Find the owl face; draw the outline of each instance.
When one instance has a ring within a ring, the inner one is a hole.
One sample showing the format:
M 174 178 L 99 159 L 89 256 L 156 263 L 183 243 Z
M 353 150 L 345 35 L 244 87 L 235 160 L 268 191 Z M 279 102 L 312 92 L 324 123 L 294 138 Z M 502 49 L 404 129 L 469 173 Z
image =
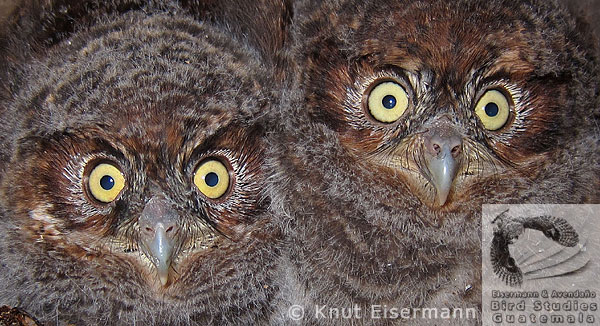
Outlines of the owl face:
M 229 132 L 220 132 L 208 138 L 199 137 L 183 142 L 184 131 L 173 125 L 153 130 L 162 134 L 143 132 L 130 138 L 122 137 L 132 131 L 130 127 L 78 129 L 41 139 L 31 139 L 29 154 L 18 159 L 15 177 L 5 183 L 5 189 L 19 189 L 9 195 L 11 208 L 27 217 L 26 234 L 34 241 L 61 248 L 70 254 L 84 256 L 106 251 L 134 263 L 148 286 L 163 291 L 183 277 L 193 264 L 207 256 L 223 255 L 245 236 L 264 208 L 259 191 L 264 178 L 260 171 L 262 148 L 260 141 L 261 129 L 247 131 L 233 124 Z M 195 121 L 195 128 L 207 127 L 207 121 Z M 170 135 L 161 142 L 162 135 Z M 176 143 L 168 143 L 170 137 Z
M 80 321 L 87 317 L 79 311 L 88 301 L 102 318 L 117 318 L 124 323 L 133 321 L 170 322 L 224 318 L 237 319 L 245 307 L 252 306 L 257 315 L 270 293 L 267 270 L 275 253 L 271 246 L 275 238 L 266 209 L 268 201 L 262 193 L 265 177 L 262 169 L 264 145 L 262 124 L 252 117 L 268 107 L 268 94 L 264 87 L 266 74 L 252 50 L 218 30 L 178 15 L 132 12 L 79 33 L 54 48 L 47 58 L 30 67 L 24 80 L 27 86 L 14 100 L 3 118 L 5 126 L 12 126 L 12 153 L 2 183 L 5 216 L 15 227 L 6 229 L 5 250 L 23 243 L 26 260 L 11 265 L 14 283 L 38 288 L 51 301 L 12 288 L 23 307 L 44 321 L 49 305 Z M 67 301 L 78 295 L 82 303 L 74 306 Z M 57 272 L 46 273 L 45 267 Z M 61 282 L 67 282 L 62 293 Z
M 374 1 L 363 5 L 338 7 L 341 23 L 333 33 L 316 34 L 310 47 L 320 51 L 306 54 L 310 69 L 306 74 L 307 106 L 315 120 L 325 124 L 338 135 L 341 144 L 355 164 L 388 183 L 404 187 L 422 203 L 435 210 L 452 210 L 476 198 L 486 202 L 517 197 L 548 170 L 548 165 L 573 137 L 573 120 L 584 120 L 575 107 L 574 80 L 583 68 L 568 60 L 566 53 L 578 53 L 574 46 L 559 39 L 569 23 L 550 14 L 552 22 L 530 21 L 531 8 L 499 1 L 493 3 L 426 1 L 390 1 L 383 3 Z M 319 23 L 304 26 L 309 31 Z

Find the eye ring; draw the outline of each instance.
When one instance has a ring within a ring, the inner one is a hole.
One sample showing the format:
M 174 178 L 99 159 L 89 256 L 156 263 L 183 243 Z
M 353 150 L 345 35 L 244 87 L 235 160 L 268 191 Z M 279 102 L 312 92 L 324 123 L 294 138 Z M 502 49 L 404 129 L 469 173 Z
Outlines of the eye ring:
M 212 200 L 218 200 L 226 197 L 232 187 L 233 179 L 231 175 L 231 167 L 223 163 L 221 159 L 210 157 L 200 162 L 194 171 L 193 178 L 193 182 L 196 187 L 203 195 Z
M 485 129 L 491 131 L 497 131 L 501 129 L 509 123 L 511 110 L 513 104 L 511 96 L 504 91 L 496 88 L 492 88 L 485 91 L 478 100 L 474 110 Z
M 399 120 L 400 118 L 409 107 L 409 95 L 405 88 L 400 84 L 392 80 L 383 80 L 373 84 L 374 86 L 368 88 L 365 99 L 366 112 L 369 116 L 379 122 L 387 124 L 393 123 Z
M 84 183 L 86 191 L 91 198 L 100 203 L 105 204 L 112 202 L 117 198 L 118 198 L 125 186 L 125 178 L 120 168 L 115 164 L 103 161 L 93 165 Z

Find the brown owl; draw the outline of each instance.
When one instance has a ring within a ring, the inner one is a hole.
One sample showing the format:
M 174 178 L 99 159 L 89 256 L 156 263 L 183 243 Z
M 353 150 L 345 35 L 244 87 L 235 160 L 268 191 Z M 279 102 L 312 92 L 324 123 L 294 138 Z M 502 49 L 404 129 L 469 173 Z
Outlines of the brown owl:
M 267 155 L 273 178 L 272 201 L 280 213 L 285 232 L 289 235 L 285 287 L 289 307 L 302 306 L 304 315 L 295 310 L 280 310 L 281 323 L 295 319 L 311 324 L 438 324 L 447 322 L 459 325 L 480 323 L 481 249 L 481 205 L 485 203 L 576 203 L 600 201 L 599 157 L 598 65 L 593 41 L 584 22 L 574 18 L 556 1 L 361 1 L 300 1 L 295 3 L 292 36 L 295 79 L 281 97 L 287 107 L 273 117 L 280 123 Z M 449 309 L 463 308 L 464 318 L 431 321 L 421 308 Z
M 45 324 L 112 325 L 256 325 L 266 323 L 274 290 L 271 273 L 277 253 L 278 234 L 267 209 L 269 201 L 262 190 L 267 178 L 262 168 L 265 153 L 263 115 L 271 107 L 271 69 L 262 63 L 260 51 L 224 30 L 202 22 L 174 1 L 141 4 L 135 1 L 43 2 L 33 1 L 16 10 L 13 35 L 2 55 L 2 99 L 0 103 L 2 147 L 0 213 L 0 305 L 19 307 Z

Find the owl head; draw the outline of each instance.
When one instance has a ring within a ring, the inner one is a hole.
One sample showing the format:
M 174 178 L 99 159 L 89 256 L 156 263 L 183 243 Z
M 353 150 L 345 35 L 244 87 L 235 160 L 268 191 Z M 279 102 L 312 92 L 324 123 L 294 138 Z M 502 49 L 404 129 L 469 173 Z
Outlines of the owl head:
M 268 310 L 264 307 L 272 295 L 268 271 L 276 251 L 272 248 L 276 237 L 267 212 L 268 199 L 264 195 L 262 111 L 269 109 L 268 72 L 255 50 L 221 30 L 192 19 L 181 11 L 148 6 L 143 10 L 131 10 L 103 16 L 42 51 L 30 53 L 29 59 L 14 68 L 16 91 L 3 105 L 2 134 L 8 145 L 2 178 L 2 255 L 0 303 L 20 306 L 43 321 L 56 319 L 72 323 L 149 323 L 181 324 L 204 321 L 256 321 Z
M 274 111 L 279 130 L 270 140 L 268 159 L 276 189 L 270 198 L 278 211 L 289 212 L 280 217 L 292 243 L 286 251 L 297 271 L 295 292 L 306 296 L 289 295 L 290 303 L 337 307 L 357 304 L 366 309 L 380 303 L 406 307 L 481 307 L 481 221 L 482 203 L 591 202 L 600 200 L 598 189 L 598 68 L 594 46 L 584 25 L 554 1 L 298 1 L 294 3 L 294 15 L 291 75 L 296 77 L 281 95 L 284 110 Z
M 437 212 L 454 210 L 474 202 L 526 201 L 577 202 L 598 200 L 598 147 L 597 64 L 592 43 L 582 31 L 582 23 L 572 18 L 555 1 L 516 3 L 508 1 L 375 1 L 359 2 L 348 1 L 320 4 L 303 3 L 298 9 L 306 18 L 298 27 L 299 35 L 307 35 L 297 50 L 300 54 L 301 83 L 306 104 L 299 109 L 307 112 L 311 120 L 340 142 L 338 161 L 346 162 L 354 171 L 344 173 L 374 182 L 366 188 L 375 190 L 387 187 L 402 188 L 404 193 Z

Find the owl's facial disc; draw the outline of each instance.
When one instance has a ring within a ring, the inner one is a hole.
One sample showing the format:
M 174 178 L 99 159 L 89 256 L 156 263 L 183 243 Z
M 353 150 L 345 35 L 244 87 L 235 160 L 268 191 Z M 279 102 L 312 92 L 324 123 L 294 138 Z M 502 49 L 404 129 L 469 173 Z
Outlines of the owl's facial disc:
M 352 128 L 344 130 L 334 126 L 342 132 L 343 143 L 362 161 L 372 162 L 385 167 L 385 175 L 396 179 L 406 186 L 425 204 L 433 208 L 453 209 L 455 201 L 468 200 L 468 185 L 499 175 L 501 169 L 509 168 L 494 152 L 495 146 L 507 144 L 515 132 L 510 130 L 515 120 L 515 95 L 523 96 L 519 88 L 503 81 L 489 82 L 478 91 L 467 88 L 463 94 L 470 92 L 475 96 L 456 95 L 462 93 L 458 89 L 447 96 L 429 97 L 428 88 L 431 80 L 407 72 L 407 77 L 390 70 L 375 73 L 359 71 L 361 75 L 368 74 L 369 78 L 355 81 L 357 91 L 347 92 L 347 100 L 344 104 L 344 118 Z M 471 119 L 466 123 L 462 118 L 463 114 Z M 370 170 L 374 167 L 370 164 L 364 166 Z
M 163 287 L 169 283 L 169 272 L 176 252 L 180 245 L 181 240 L 178 236 L 179 227 L 178 225 L 179 215 L 163 197 L 155 196 L 148 202 L 143 210 L 139 219 L 141 248 L 143 252 L 155 266 L 160 281 Z

